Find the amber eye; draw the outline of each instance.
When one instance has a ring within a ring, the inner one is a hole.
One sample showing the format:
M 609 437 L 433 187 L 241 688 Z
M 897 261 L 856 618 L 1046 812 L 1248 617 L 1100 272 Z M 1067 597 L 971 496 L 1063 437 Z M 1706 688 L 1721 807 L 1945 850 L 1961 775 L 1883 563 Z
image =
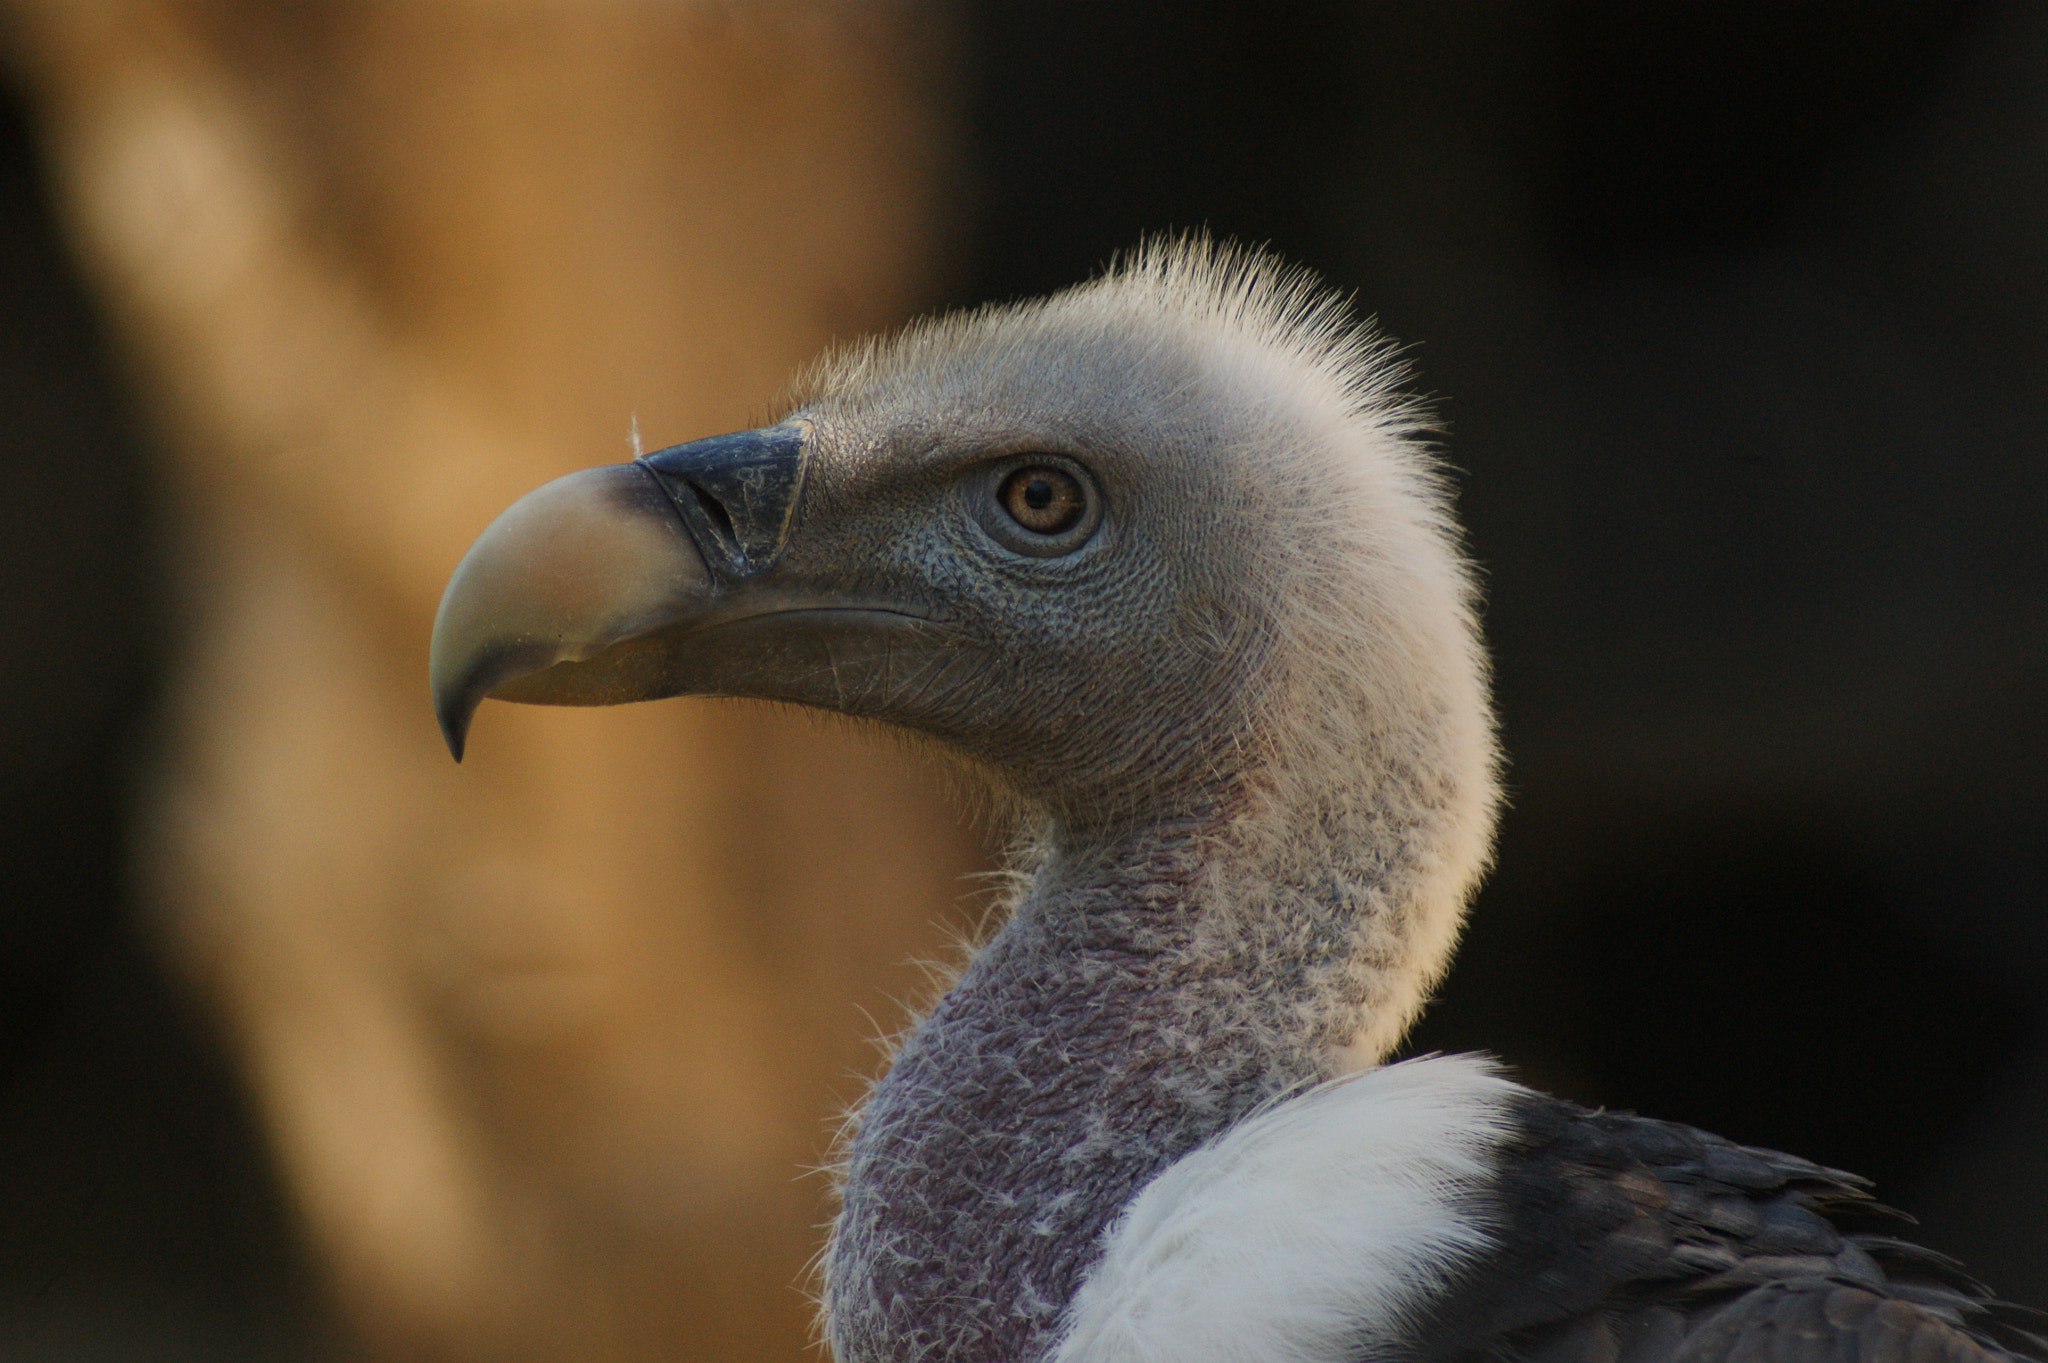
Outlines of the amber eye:
M 1077 525 L 1087 510 L 1086 494 L 1076 478 L 1064 470 L 1053 466 L 1032 465 L 1017 470 L 1006 477 L 997 494 L 1005 511 L 1018 525 L 1035 534 L 1048 536 L 1062 534 Z

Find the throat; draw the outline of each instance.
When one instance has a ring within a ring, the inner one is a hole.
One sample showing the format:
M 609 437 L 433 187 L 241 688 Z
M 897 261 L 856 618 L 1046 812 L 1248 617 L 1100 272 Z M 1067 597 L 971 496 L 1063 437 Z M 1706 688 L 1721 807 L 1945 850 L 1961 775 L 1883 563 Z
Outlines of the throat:
M 844 1201 L 826 1266 L 827 1323 L 838 1362 L 1029 1363 L 1051 1352 L 1072 1296 L 1098 1258 L 1103 1233 L 1130 1199 L 1159 1172 L 1260 1105 L 1345 1069 L 1384 994 L 1387 865 L 1334 873 L 1326 855 L 1312 884 L 1273 874 L 1222 852 L 1228 831 L 1188 826 L 1106 853 L 1052 853 L 1002 931 L 975 955 L 954 987 L 913 1031 L 864 1109 L 848 1152 Z

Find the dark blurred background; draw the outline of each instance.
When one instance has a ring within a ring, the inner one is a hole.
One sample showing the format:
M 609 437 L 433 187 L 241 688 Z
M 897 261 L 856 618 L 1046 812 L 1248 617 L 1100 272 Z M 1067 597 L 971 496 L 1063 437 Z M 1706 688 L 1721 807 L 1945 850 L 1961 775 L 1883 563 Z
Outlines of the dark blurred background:
M 0 89 L 0 525 L 0 613 L 9 663 L 0 673 L 0 960 L 0 1351 L 11 1357 L 145 1360 L 235 1356 L 314 1357 L 320 1307 L 281 1208 L 260 1131 L 207 1022 L 144 943 L 128 869 L 136 765 L 167 653 L 166 536 L 147 435 L 62 240 L 31 114 L 18 87 Z
M 1151 231 L 1195 228 L 1266 245 L 1323 273 L 1407 346 L 1416 388 L 1432 397 L 1486 591 L 1513 803 L 1460 960 L 1410 1049 L 1492 1049 L 1532 1081 L 1585 1101 L 1654 1112 L 1861 1172 L 2004 1295 L 2048 1306 L 2048 277 L 2048 11 L 2030 3 L 1423 0 L 1244 7 L 977 0 L 955 10 L 948 59 L 959 134 L 937 210 L 950 240 L 926 301 L 958 304 L 1035 294 L 1081 278 Z M 7 647 L 0 985 L 0 1344 L 11 1357 L 316 1357 L 334 1332 L 268 1147 L 207 1019 L 148 947 L 123 875 L 131 785 L 172 618 L 160 565 L 177 536 L 152 495 L 152 440 L 57 226 L 33 101 L 18 87 L 0 101 L 0 552 Z

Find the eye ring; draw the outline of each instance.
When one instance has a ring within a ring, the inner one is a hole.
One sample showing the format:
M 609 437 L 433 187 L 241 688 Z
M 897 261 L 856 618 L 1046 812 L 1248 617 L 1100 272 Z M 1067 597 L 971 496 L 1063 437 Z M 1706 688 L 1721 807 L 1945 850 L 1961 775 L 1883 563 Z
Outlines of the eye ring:
M 1004 548 L 1027 557 L 1052 558 L 1067 555 L 1089 541 L 1101 521 L 1102 499 L 1090 472 L 1069 457 L 1034 451 L 1006 459 L 988 471 L 978 485 L 976 517 L 987 534 Z

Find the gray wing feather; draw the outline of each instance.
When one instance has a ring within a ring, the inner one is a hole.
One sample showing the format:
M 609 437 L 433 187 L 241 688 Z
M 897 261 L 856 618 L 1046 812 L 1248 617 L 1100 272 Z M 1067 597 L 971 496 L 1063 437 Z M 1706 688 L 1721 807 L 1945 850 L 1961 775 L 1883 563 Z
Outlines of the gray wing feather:
M 1996 1301 L 1943 1255 L 1857 1227 L 1894 1214 L 1870 1200 L 1864 1180 L 1778 1152 L 1747 1148 L 1678 1124 L 1585 1109 L 1533 1093 L 1518 1114 L 1522 1135 L 1511 1145 L 1498 1180 L 1471 1213 L 1494 1228 L 1500 1248 L 1452 1284 L 1417 1327 L 1415 1359 L 1448 1363 L 2048 1363 L 2048 1343 L 2017 1323 L 2024 1313 Z

